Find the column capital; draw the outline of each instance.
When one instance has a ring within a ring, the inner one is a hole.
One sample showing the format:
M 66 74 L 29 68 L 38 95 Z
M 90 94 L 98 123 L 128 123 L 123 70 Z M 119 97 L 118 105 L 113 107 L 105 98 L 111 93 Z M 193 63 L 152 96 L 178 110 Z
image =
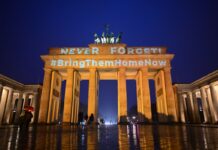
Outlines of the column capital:
M 44 72 L 51 73 L 52 69 L 48 68 L 43 68 Z
M 139 69 L 143 72 L 147 72 L 146 73 L 148 72 L 148 68 L 146 67 L 141 68 Z
M 94 68 L 91 68 L 90 67 L 89 72 L 94 72 L 98 69 Z
M 9 92 L 10 90 L 13 94 L 14 93 L 14 89 L 12 88 L 10 88 Z
M 202 86 L 201 85 L 200 90 L 204 90 L 208 87 L 209 87 L 207 84 L 206 86 Z
M 181 91 L 176 92 L 179 94 L 183 94 L 185 92 Z
M 162 69 L 166 72 L 170 72 L 171 71 L 171 67 L 165 67 Z
M 187 93 L 185 92 L 182 93 L 182 94 L 184 98 L 187 97 Z
M 38 92 L 33 92 L 32 95 L 34 96 L 38 95 Z
M 30 92 L 23 92 L 23 94 L 30 95 L 32 93 Z
M 193 96 L 191 91 L 188 91 L 187 93 L 187 97 L 188 99 L 192 99 Z
M 179 92 L 178 95 L 183 97 L 183 95 L 184 93 Z
M 194 91 L 186 91 L 188 92 L 186 93 L 191 95 L 193 92 Z
M 74 71 L 76 69 L 72 68 L 68 68 L 65 70 L 70 71 Z
M 196 96 L 197 95 L 197 91 L 193 91 L 191 92 L 193 96 L 194 94 Z
M 191 91 L 194 93 L 195 93 L 201 90 L 198 88 Z
M 23 92 L 19 92 L 19 99 L 22 99 L 23 97 L 24 92 L 23 94 Z
M 124 67 L 122 67 L 118 69 L 118 71 L 125 72 L 126 70 L 126 68 Z
M 68 68 L 67 71 L 67 78 L 71 77 L 68 75 L 73 74 L 74 70 L 73 68 Z
M 218 85 L 218 81 L 214 81 L 216 82 L 212 82 L 208 85 L 211 87 L 212 86 Z
M 24 92 L 22 91 L 17 92 L 20 94 L 24 94 Z

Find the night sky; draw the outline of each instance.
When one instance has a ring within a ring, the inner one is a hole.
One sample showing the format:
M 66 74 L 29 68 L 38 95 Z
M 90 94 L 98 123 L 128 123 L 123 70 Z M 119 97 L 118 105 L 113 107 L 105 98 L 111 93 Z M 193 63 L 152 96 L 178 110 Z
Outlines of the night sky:
M 193 1 L 187 0 L 178 2 L 174 0 L 170 1 L 169 0 L 149 1 L 145 0 L 141 1 L 121 1 L 113 0 L 103 1 L 97 0 L 87 1 L 83 0 L 79 1 L 52 1 L 48 2 L 42 1 L 34 1 L 21 0 L 17 1 L 1 1 L 0 6 L 0 73 L 26 84 L 42 83 L 43 77 L 43 63 L 40 58 L 40 55 L 47 54 L 49 47 L 86 46 L 93 42 L 93 35 L 96 31 L 99 35 L 104 29 L 104 24 L 110 24 L 110 30 L 115 33 L 123 31 L 123 42 L 130 46 L 167 46 L 169 53 L 176 54 L 172 62 L 172 77 L 174 83 L 186 83 L 191 82 L 217 69 L 218 69 L 217 53 L 218 49 L 218 4 L 217 0 L 212 0 L 208 1 L 204 0 Z M 117 81 L 100 81 L 100 113 L 109 118 L 117 114 Z M 128 97 L 128 108 L 136 103 L 135 88 L 135 81 L 127 81 Z M 87 81 L 83 81 L 81 88 L 82 97 L 81 98 L 83 102 L 87 102 Z

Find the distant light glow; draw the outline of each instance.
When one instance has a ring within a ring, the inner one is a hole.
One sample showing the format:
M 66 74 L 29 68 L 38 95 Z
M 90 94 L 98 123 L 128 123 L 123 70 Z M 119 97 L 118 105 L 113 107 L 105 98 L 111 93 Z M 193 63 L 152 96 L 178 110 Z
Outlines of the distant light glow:
M 113 122 L 107 121 L 106 120 L 105 125 L 115 125 L 117 123 Z

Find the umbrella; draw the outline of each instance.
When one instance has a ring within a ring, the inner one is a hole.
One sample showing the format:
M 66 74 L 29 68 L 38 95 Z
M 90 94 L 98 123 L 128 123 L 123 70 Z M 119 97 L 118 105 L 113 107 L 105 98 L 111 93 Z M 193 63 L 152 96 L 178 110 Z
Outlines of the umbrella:
M 34 111 L 34 107 L 30 106 L 24 106 L 24 110 L 29 111 Z

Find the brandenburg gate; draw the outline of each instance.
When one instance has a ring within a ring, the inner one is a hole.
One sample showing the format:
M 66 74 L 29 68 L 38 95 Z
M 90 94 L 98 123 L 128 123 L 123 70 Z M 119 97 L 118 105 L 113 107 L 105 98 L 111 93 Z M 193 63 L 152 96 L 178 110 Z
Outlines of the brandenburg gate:
M 63 123 L 69 123 L 73 124 L 78 122 L 79 104 L 80 86 L 80 80 L 89 80 L 88 95 L 88 116 L 93 114 L 96 122 L 98 117 L 98 106 L 99 84 L 99 80 L 117 80 L 118 86 L 118 122 L 121 123 L 126 122 L 127 112 L 127 100 L 126 79 L 136 80 L 137 106 L 138 116 L 140 122 L 151 122 L 152 119 L 149 80 L 155 80 L 156 102 L 159 123 L 160 122 L 177 122 L 176 102 L 175 101 L 171 77 L 171 61 L 175 55 L 171 54 L 167 54 L 167 47 L 129 47 L 125 44 L 119 43 L 98 43 L 94 44 L 91 44 L 87 47 L 72 47 L 50 48 L 48 55 L 42 55 L 41 57 L 45 64 L 44 67 L 44 77 L 39 114 L 38 123 L 48 123 L 48 124 L 57 122 L 60 112 L 61 90 L 62 81 L 66 80 L 66 84 L 65 95 L 63 113 Z

